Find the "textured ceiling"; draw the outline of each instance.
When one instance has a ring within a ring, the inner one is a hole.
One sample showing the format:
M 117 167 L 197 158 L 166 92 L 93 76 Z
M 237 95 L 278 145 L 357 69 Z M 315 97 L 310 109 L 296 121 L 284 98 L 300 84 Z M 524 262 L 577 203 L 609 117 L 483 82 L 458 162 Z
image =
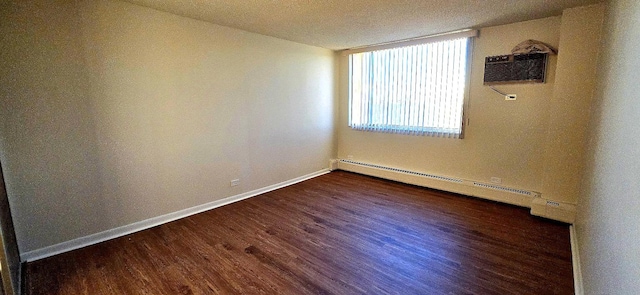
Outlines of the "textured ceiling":
M 403 0 L 235 0 L 125 0 L 128 2 L 204 21 L 297 42 L 337 50 L 381 43 L 469 28 L 478 28 L 558 15 L 566 8 L 601 2 L 603 0 Z

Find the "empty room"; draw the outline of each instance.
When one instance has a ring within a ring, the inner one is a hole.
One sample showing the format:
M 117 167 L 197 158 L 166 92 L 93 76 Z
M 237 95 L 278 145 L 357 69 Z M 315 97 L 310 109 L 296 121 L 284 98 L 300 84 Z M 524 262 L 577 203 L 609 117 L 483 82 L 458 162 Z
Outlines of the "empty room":
M 640 2 L 631 0 L 349 1 L 115 0 L 0 0 L 0 294 L 613 294 L 638 294 L 640 287 L 640 140 L 635 137 L 640 116 Z

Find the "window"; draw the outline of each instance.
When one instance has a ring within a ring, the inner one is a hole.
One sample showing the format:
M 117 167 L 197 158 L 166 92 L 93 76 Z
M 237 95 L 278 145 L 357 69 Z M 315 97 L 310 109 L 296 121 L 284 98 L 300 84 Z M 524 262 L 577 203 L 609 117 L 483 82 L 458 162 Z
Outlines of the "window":
M 471 38 L 466 36 L 461 38 L 441 40 L 414 45 L 354 53 L 349 54 L 350 72 L 350 103 L 349 126 L 355 129 L 373 131 L 439 136 L 461 138 L 463 130 L 463 113 L 468 75 L 468 61 Z

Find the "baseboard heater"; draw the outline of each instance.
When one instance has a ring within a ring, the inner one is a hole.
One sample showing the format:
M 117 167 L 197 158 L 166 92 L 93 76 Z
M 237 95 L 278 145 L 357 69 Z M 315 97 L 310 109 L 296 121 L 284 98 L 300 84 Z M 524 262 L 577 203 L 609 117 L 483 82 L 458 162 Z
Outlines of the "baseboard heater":
M 535 191 L 517 188 L 508 187 L 493 183 L 487 183 L 459 178 L 432 174 L 414 171 L 381 165 L 344 159 L 331 160 L 331 169 L 334 170 L 338 169 L 392 180 L 415 185 L 457 193 L 524 207 L 531 208 L 531 214 L 551 219 L 568 223 L 573 223 L 575 216 L 575 205 L 548 200 L 541 197 L 541 193 Z
M 532 200 L 540 196 L 540 193 L 533 191 L 508 187 L 492 183 L 487 183 L 459 178 L 444 176 L 414 171 L 381 165 L 355 161 L 346 159 L 338 159 L 332 166 L 333 169 L 337 169 L 369 175 L 436 189 L 478 197 L 530 208 Z

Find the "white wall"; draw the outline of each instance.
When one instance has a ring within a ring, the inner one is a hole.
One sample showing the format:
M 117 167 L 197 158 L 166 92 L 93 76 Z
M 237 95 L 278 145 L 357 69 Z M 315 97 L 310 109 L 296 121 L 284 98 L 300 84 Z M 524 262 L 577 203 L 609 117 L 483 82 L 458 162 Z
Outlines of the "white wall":
M 274 184 L 326 168 L 334 150 L 334 53 L 327 50 L 210 24 L 118 1 L 49 1 L 41 0 L 2 4 L 0 35 L 0 155 L 3 164 L 20 250 L 26 252 Z M 241 186 L 231 188 L 228 181 L 241 178 Z
M 633 0 L 615 0 L 610 2 L 605 25 L 606 36 L 604 45 L 596 103 L 591 122 L 586 165 L 587 174 L 583 183 L 584 188 L 578 210 L 578 217 L 576 223 L 585 294 L 637 294 L 640 288 L 640 144 L 638 118 L 640 118 L 640 83 L 638 69 L 640 69 L 640 2 Z

